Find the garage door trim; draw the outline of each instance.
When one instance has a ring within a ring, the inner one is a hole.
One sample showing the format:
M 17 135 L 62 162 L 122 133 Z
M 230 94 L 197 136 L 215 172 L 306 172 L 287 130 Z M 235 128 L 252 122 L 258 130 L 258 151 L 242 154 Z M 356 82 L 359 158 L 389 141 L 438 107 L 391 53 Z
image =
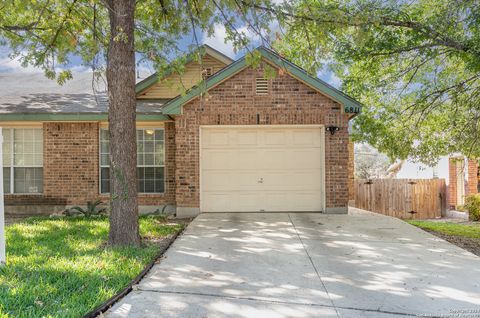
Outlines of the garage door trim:
M 238 129 L 282 129 L 280 128 L 293 129 L 318 128 L 320 131 L 320 145 L 321 149 L 320 154 L 320 166 L 321 170 L 320 177 L 320 183 L 321 191 L 320 189 L 321 199 L 321 212 L 325 213 L 326 207 L 325 170 L 325 125 L 201 125 L 199 128 L 199 183 L 200 208 L 200 212 L 204 212 L 203 188 L 202 155 L 202 135 L 204 129 L 227 129 L 231 128 Z

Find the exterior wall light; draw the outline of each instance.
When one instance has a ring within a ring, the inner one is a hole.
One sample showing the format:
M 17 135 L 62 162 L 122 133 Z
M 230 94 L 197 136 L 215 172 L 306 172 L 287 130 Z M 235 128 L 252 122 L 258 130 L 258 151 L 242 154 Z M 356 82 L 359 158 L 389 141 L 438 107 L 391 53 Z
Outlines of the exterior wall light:
M 333 134 L 341 129 L 337 126 L 327 126 L 326 129 L 326 131 L 329 131 L 331 135 L 335 135 Z

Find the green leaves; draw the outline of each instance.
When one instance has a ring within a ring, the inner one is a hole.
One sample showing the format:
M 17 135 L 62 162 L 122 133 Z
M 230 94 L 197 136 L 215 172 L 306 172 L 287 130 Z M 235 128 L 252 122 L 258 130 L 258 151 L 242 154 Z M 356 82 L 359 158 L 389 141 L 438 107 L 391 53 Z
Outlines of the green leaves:
M 105 2 L 100 0 L 5 0 L 0 8 L 0 36 L 13 51 L 13 55 L 19 57 L 25 65 L 33 65 L 44 70 L 47 77 L 56 79 L 61 84 L 68 80 L 69 74 L 62 72 L 71 68 L 72 57 L 81 58 L 84 65 L 96 70 L 104 67 L 106 59 L 106 51 L 111 37 L 108 12 Z M 226 40 L 231 41 L 235 49 L 249 47 L 252 36 L 266 40 L 271 36 L 270 29 L 271 23 L 277 18 L 272 12 L 261 11 L 258 7 L 273 8 L 271 0 L 250 0 L 246 1 L 228 0 L 224 1 L 212 0 L 179 1 L 167 0 L 146 0 L 136 2 L 135 21 L 135 49 L 141 62 L 145 61 L 152 62 L 160 73 L 173 63 L 175 68 L 181 74 L 184 61 L 175 58 L 195 51 L 201 43 L 198 38 L 201 32 L 212 35 L 217 27 L 225 28 Z M 187 50 L 179 46 L 180 39 L 190 38 L 192 43 Z M 113 41 L 126 41 L 122 30 L 116 30 Z
M 471 157 L 480 156 L 480 148 L 478 144 L 480 107 L 480 89 L 479 10 L 471 0 L 457 1 L 454 6 L 444 1 L 419 0 L 409 4 L 398 1 L 385 1 L 380 3 L 374 0 L 321 2 L 309 0 L 300 0 L 294 4 L 287 33 L 277 45 L 285 56 L 314 73 L 327 65 L 342 81 L 342 89 L 365 105 L 362 114 L 355 119 L 353 139 L 368 142 L 392 158 L 403 159 L 407 157 L 430 164 L 435 162 L 440 156 L 459 151 Z

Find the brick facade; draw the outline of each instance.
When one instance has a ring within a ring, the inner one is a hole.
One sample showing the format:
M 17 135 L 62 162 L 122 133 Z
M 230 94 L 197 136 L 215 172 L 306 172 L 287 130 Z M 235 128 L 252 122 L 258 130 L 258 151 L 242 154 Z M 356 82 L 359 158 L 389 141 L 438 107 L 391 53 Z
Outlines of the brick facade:
M 459 161 L 463 161 L 466 159 L 463 157 L 453 157 L 449 159 L 449 174 L 448 197 L 448 205 L 450 209 L 455 209 L 459 205 L 464 204 L 458 200 L 457 191 L 459 191 L 459 187 L 463 187 L 463 191 L 465 196 L 478 193 L 478 159 L 468 159 L 465 167 L 461 168 L 458 164 Z M 461 174 L 468 175 L 464 184 L 459 184 L 457 177 Z
M 466 191 L 466 195 L 475 194 L 479 193 L 478 192 L 478 175 L 477 177 L 478 171 L 478 160 L 474 159 L 469 159 L 468 162 L 468 178 Z
M 5 195 L 6 210 L 15 212 L 36 213 L 46 213 L 57 212 L 67 205 L 82 204 L 89 200 L 95 200 L 98 196 L 98 123 L 69 123 L 52 122 L 43 124 L 43 194 L 23 195 L 11 194 Z
M 26 213 L 30 214 L 59 212 L 67 206 L 76 205 L 85 205 L 87 201 L 99 200 L 108 201 L 108 195 L 100 195 L 99 190 L 99 122 L 45 122 L 43 126 L 43 194 L 24 195 L 10 194 L 5 195 L 6 211 L 12 213 Z M 139 205 L 152 206 L 159 206 L 165 204 L 175 205 L 175 127 L 173 122 L 165 122 L 165 170 L 166 186 L 164 194 L 139 194 Z
M 348 187 L 349 201 L 353 201 L 355 200 L 354 183 L 355 174 L 354 155 L 354 143 L 351 141 L 349 141 L 348 146 Z
M 139 194 L 139 206 L 159 206 L 167 204 L 183 208 L 200 209 L 199 129 L 201 125 L 298 125 L 309 124 L 335 126 L 341 128 L 334 134 L 325 131 L 325 187 L 327 212 L 336 210 L 345 212 L 348 205 L 348 200 L 352 198 L 353 178 L 353 143 L 349 145 L 348 126 L 349 115 L 344 113 L 341 105 L 284 72 L 269 81 L 269 95 L 255 95 L 255 78 L 264 76 L 262 68 L 246 68 L 211 90 L 201 98 L 197 98 L 184 105 L 182 114 L 175 117 L 175 121 L 162 123 L 165 129 L 165 167 L 166 189 L 164 194 Z M 7 211 L 23 211 L 51 213 L 72 205 L 85 205 L 87 201 L 99 199 L 107 201 L 108 195 L 99 195 L 99 122 L 47 122 L 43 124 L 44 148 L 44 174 L 43 195 L 6 195 Z
M 342 208 L 347 208 L 349 195 L 348 190 L 348 115 L 343 112 L 341 105 L 285 73 L 280 73 L 276 78 L 269 80 L 270 93 L 266 95 L 255 95 L 255 78 L 263 76 L 263 69 L 248 68 L 233 76 L 208 92 L 204 98 L 197 98 L 183 106 L 182 115 L 175 117 L 176 135 L 176 198 L 177 208 L 198 208 L 200 204 L 199 173 L 199 126 L 204 125 L 285 125 L 318 124 L 339 126 L 340 130 L 333 135 L 327 132 L 325 136 L 325 157 L 326 205 L 327 209 Z
M 454 209 L 457 205 L 457 168 L 456 164 L 457 158 L 449 158 L 449 174 L 448 195 L 448 205 L 450 209 Z
M 98 155 L 99 151 L 99 130 L 98 123 L 44 123 L 43 127 L 44 141 L 44 196 L 56 200 L 64 200 L 67 205 L 84 203 L 87 201 L 96 199 L 98 195 L 99 181 Z

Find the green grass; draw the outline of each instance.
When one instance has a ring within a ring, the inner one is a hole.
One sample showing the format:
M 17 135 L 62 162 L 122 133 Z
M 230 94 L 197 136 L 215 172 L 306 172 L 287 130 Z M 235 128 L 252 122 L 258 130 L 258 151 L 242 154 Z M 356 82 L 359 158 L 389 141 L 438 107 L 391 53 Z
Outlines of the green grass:
M 152 243 L 145 243 L 139 248 L 110 248 L 105 246 L 108 235 L 108 218 L 95 219 L 75 218 L 34 218 L 21 223 L 11 225 L 6 227 L 7 249 L 7 266 L 0 269 L 0 318 L 11 317 L 81 317 L 123 289 L 159 252 L 159 247 Z M 140 222 L 140 231 L 143 238 L 160 238 L 179 231 L 182 225 L 168 224 L 156 217 L 141 217 Z
M 411 224 L 427 230 L 431 230 L 449 235 L 469 237 L 472 238 L 480 238 L 480 225 L 460 224 L 455 223 L 441 222 L 421 221 L 411 220 L 413 221 L 406 221 Z

